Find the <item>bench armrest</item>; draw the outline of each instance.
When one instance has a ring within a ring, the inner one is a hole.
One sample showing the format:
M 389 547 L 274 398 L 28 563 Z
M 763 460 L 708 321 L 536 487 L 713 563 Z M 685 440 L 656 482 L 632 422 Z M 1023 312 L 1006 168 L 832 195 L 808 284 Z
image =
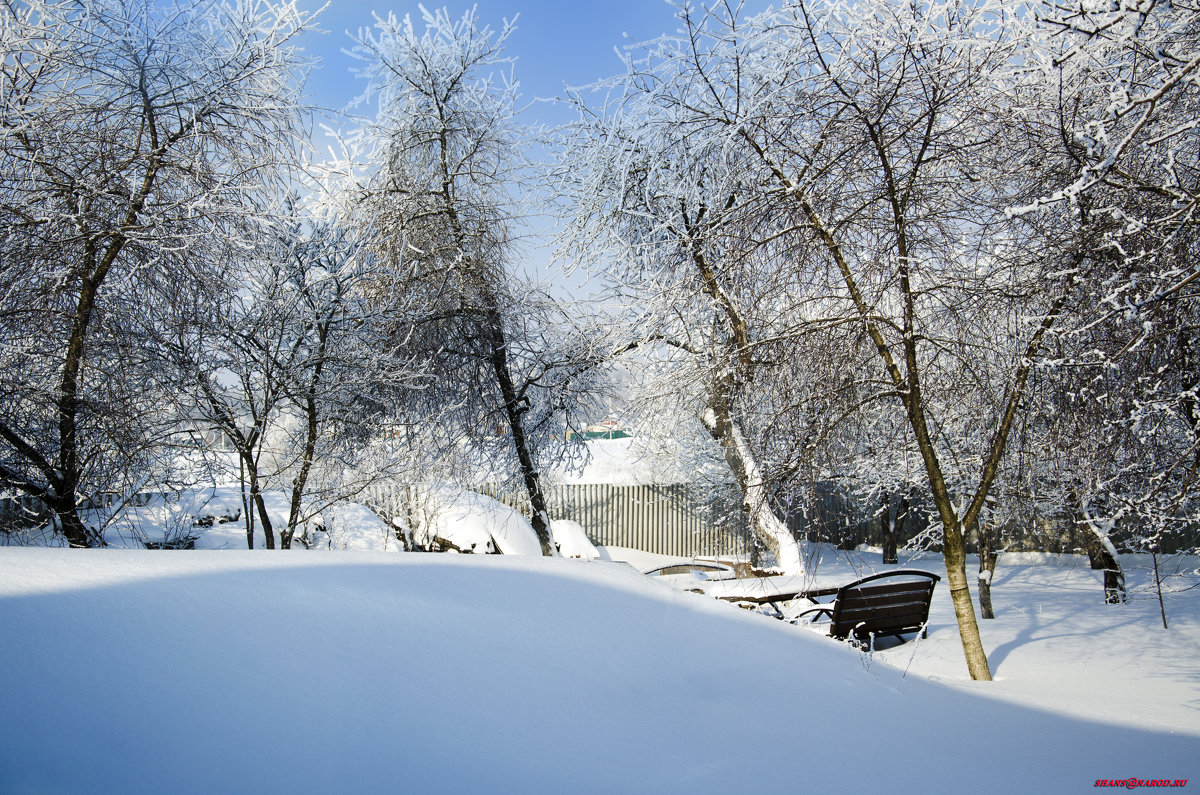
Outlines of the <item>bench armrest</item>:
M 832 606 L 817 606 L 803 611 L 792 618 L 788 619 L 790 623 L 796 624 L 802 617 L 811 613 L 819 614 L 824 613 L 827 617 L 832 618 Z

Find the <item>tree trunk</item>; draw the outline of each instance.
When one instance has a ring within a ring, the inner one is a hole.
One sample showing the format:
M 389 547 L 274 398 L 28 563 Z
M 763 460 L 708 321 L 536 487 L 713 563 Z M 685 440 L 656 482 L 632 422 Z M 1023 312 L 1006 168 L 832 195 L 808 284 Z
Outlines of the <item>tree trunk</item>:
M 289 513 L 286 527 L 280 532 L 280 549 L 289 549 L 299 524 L 302 500 L 315 453 L 317 422 L 315 403 L 310 394 L 306 407 L 308 418 L 305 444 L 299 471 L 293 480 L 289 504 Z
M 1158 561 L 1158 546 L 1156 541 L 1151 549 L 1157 595 L 1160 609 L 1162 624 L 1165 630 L 1169 628 L 1162 588 L 1162 581 Z
M 723 362 L 719 356 L 708 398 L 708 407 L 701 421 L 708 432 L 720 446 L 742 492 L 742 509 L 746 513 L 753 533 L 775 557 L 775 565 L 788 574 L 802 574 L 804 570 L 800 546 L 785 523 L 772 509 L 765 476 L 739 425 L 733 418 L 732 407 L 739 377 L 749 380 L 757 367 L 752 354 L 753 347 L 750 325 L 734 297 L 726 290 L 719 272 L 707 258 L 703 244 L 711 230 L 705 218 L 708 209 L 703 204 L 691 214 L 683 201 L 680 218 L 690 256 L 707 294 L 712 300 L 715 313 L 714 320 L 725 329 L 728 336 L 723 343 Z
M 727 461 L 736 478 L 743 495 L 742 506 L 748 517 L 751 529 L 775 557 L 775 563 L 785 574 L 798 575 L 805 573 L 800 546 L 786 525 L 772 510 L 763 473 L 737 423 L 732 420 L 725 405 L 719 401 L 712 401 L 716 407 L 710 407 L 702 419 L 705 428 L 721 446 Z
M 907 372 L 908 393 L 905 400 L 909 421 L 928 476 L 932 498 L 943 525 L 943 555 L 949 588 L 965 659 L 971 679 L 979 681 L 992 681 L 991 673 L 970 594 L 965 565 L 966 555 L 963 519 L 959 515 L 951 498 L 929 429 L 921 394 L 915 339 L 911 331 L 912 303 L 913 299 L 906 268 L 901 268 L 903 289 L 907 304 L 904 348 Z M 986 494 L 992 476 L 986 472 L 973 504 L 978 504 Z M 993 448 L 993 456 L 998 458 L 1000 450 Z M 890 364 L 890 352 L 883 359 Z M 896 383 L 905 383 L 901 377 Z
M 965 657 L 971 679 L 991 682 L 992 678 L 986 654 L 982 644 L 973 604 L 971 600 L 965 569 L 965 546 L 964 537 L 957 525 L 949 526 L 944 525 L 943 553 L 947 574 L 947 582 L 955 612 Z
M 943 525 L 943 555 L 949 588 L 965 659 L 971 679 L 979 681 L 992 681 L 991 673 L 970 594 L 965 565 L 966 551 L 963 523 L 955 507 L 947 486 L 929 430 L 923 408 L 917 372 L 915 347 L 910 340 L 906 340 L 905 350 L 910 378 L 906 406 L 918 448 L 922 455 L 930 485 L 932 498 Z M 985 494 L 988 481 L 981 485 L 981 494 Z M 911 291 L 906 288 L 905 293 L 911 297 Z
M 71 548 L 87 548 L 93 546 L 95 540 L 79 517 L 74 490 L 63 493 L 56 493 L 44 500 L 57 519 L 59 530 L 67 540 L 68 544 Z
M 996 534 L 994 528 L 986 523 L 979 523 L 978 530 L 980 562 L 978 580 L 978 596 L 980 607 L 980 614 L 983 619 L 994 619 L 995 616 L 991 596 L 991 587 L 998 556 L 995 550 Z
M 517 393 L 508 364 L 505 338 L 498 311 L 491 309 L 487 316 L 490 349 L 490 362 L 501 392 L 506 418 L 509 424 L 522 478 L 532 509 L 531 524 L 536 534 L 544 556 L 553 556 L 557 553 L 550 529 L 550 518 L 538 471 L 535 465 L 523 424 L 523 416 L 528 407 Z
M 272 524 L 266 507 L 264 497 L 256 483 L 252 495 L 254 504 L 256 505 L 261 523 L 264 536 L 266 549 L 271 550 L 276 549 L 274 534 Z
M 80 384 L 90 324 L 100 290 L 128 240 L 122 232 L 111 237 L 102 251 L 87 242 L 85 258 L 96 267 L 81 279 L 78 300 L 67 341 L 57 398 L 58 428 L 58 466 L 54 484 L 56 493 L 53 508 L 58 514 L 62 531 L 71 547 L 88 547 L 95 540 L 80 520 L 75 503 L 75 496 L 82 478 L 77 421 L 80 402 Z M 157 154 L 150 158 L 141 185 L 125 215 L 122 226 L 128 228 L 134 225 L 150 192 L 157 174 L 159 159 Z
M 1098 571 L 1103 571 L 1105 604 L 1121 604 L 1126 602 L 1127 596 L 1124 572 L 1118 558 L 1118 553 L 1109 536 L 1113 522 L 1099 522 L 1091 516 L 1087 507 L 1076 492 L 1072 491 L 1068 496 L 1071 509 L 1073 525 L 1083 533 L 1083 545 L 1088 555 L 1091 568 Z
M 80 380 L 89 325 L 101 283 L 105 278 L 120 247 L 114 243 L 92 275 L 83 279 L 64 358 L 57 396 L 58 432 L 58 466 L 53 480 L 54 496 L 48 504 L 58 517 L 60 528 L 71 547 L 91 547 L 91 538 L 78 515 L 75 498 L 81 480 L 80 457 L 77 420 L 79 407 Z
M 261 490 L 256 463 L 245 455 L 241 455 L 241 464 L 243 471 L 243 504 L 247 507 L 246 520 L 248 548 L 253 549 L 253 513 L 257 513 L 262 523 L 266 549 L 275 549 L 275 543 L 273 529 Z M 246 489 L 249 485 L 249 496 L 247 500 Z
M 302 501 L 310 471 L 315 457 L 320 422 L 319 409 L 316 399 L 324 368 L 324 358 L 328 343 L 329 323 L 327 319 L 318 326 L 318 338 L 317 361 L 304 398 L 306 426 L 305 440 L 300 469 L 293 480 L 287 525 L 281 533 L 281 549 L 290 549 L 292 540 L 298 528 Z
M 239 455 L 239 469 L 241 492 L 242 509 L 245 520 L 247 549 L 254 550 L 254 514 L 253 507 L 248 497 L 246 477 L 247 479 L 245 459 Z
M 1127 594 L 1124 573 L 1115 549 L 1107 535 L 1096 529 L 1095 533 L 1085 536 L 1085 544 L 1089 557 L 1090 565 L 1093 570 L 1103 571 L 1105 600 L 1106 604 L 1121 604 L 1126 602 Z
M 883 564 L 898 564 L 896 529 L 896 524 L 890 520 L 890 494 L 885 490 L 881 496 L 880 517 L 880 528 L 883 540 Z M 903 498 L 901 504 L 898 508 L 896 523 L 901 521 L 900 511 L 904 509 L 905 505 Z
M 903 346 L 905 372 L 902 372 L 889 344 L 873 319 L 874 313 L 860 290 L 852 269 L 833 233 L 824 225 L 809 199 L 801 198 L 801 208 L 834 260 L 870 337 L 895 387 L 902 392 L 907 415 L 926 470 L 932 497 L 943 525 L 943 554 L 949 587 L 965 658 L 971 679 L 988 681 L 992 679 L 970 595 L 965 566 L 965 546 L 961 519 L 952 502 L 930 433 L 921 395 L 920 377 L 921 369 L 916 347 L 914 296 L 907 264 L 909 259 L 903 224 L 899 224 L 900 292 L 904 301 Z M 999 464 L 1011 417 L 1007 416 L 994 438 L 992 448 L 975 500 L 979 503 L 985 496 Z M 1009 413 L 1015 412 L 1016 397 L 1022 393 L 1028 368 L 1024 366 L 1018 374 L 1017 382 L 1010 397 Z M 1036 336 L 1027 359 L 1036 352 L 1041 336 Z M 1044 334 L 1049 325 L 1044 322 L 1038 334 Z M 791 182 L 777 171 L 786 186 Z

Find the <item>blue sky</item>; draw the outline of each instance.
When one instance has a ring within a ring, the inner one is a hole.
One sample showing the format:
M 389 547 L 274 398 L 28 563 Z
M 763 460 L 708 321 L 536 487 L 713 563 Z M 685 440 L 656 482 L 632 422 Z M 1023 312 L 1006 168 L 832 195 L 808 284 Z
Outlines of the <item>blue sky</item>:
M 624 67 L 614 50 L 677 31 L 676 7 L 665 0 L 483 0 L 475 4 L 480 23 L 500 30 L 504 20 L 516 17 L 516 27 L 503 54 L 516 59 L 515 72 L 525 110 L 520 120 L 527 125 L 543 124 L 551 127 L 571 121 L 575 115 L 567 105 L 533 101 L 563 96 L 563 84 L 580 86 L 621 73 Z M 402 18 L 407 13 L 420 26 L 422 14 L 416 2 L 388 6 L 377 0 L 331 0 L 317 23 L 327 34 L 306 33 L 299 42 L 309 56 L 320 60 L 308 79 L 309 102 L 340 111 L 362 92 L 363 84 L 350 70 L 360 63 L 343 52 L 354 44 L 348 33 L 373 24 L 372 10 L 384 17 L 390 11 Z M 558 224 L 552 216 L 533 214 L 517 233 L 523 242 L 513 264 L 516 270 L 553 286 L 555 294 L 581 296 L 596 288 L 580 272 L 566 276 L 550 263 L 553 257 L 549 242 Z M 446 6 L 453 18 L 459 18 L 472 4 L 430 3 L 424 4 L 431 10 Z M 302 10 L 316 11 L 323 0 L 300 0 Z M 758 10 L 766 6 L 765 0 L 747 0 L 747 10 Z M 314 143 L 321 152 L 329 143 L 317 130 Z M 343 119 L 330 124 L 348 130 L 356 125 Z M 371 108 L 361 107 L 356 112 L 372 116 Z
M 609 0 L 605 2 L 541 0 L 485 0 L 476 4 L 480 22 L 498 30 L 506 19 L 517 18 L 517 27 L 507 43 L 505 55 L 516 59 L 515 71 L 523 104 L 529 105 L 520 118 L 524 124 L 553 126 L 570 121 L 574 114 L 567 105 L 533 101 L 563 95 L 563 83 L 580 86 L 624 71 L 614 48 L 645 41 L 677 30 L 676 8 L 664 0 Z M 300 42 L 309 56 L 320 59 L 307 84 L 311 103 L 340 111 L 362 92 L 363 84 L 350 70 L 359 63 L 342 51 L 354 45 L 348 34 L 373 24 L 372 10 L 384 17 L 390 10 L 400 17 L 408 13 L 419 26 L 422 17 L 416 2 L 390 6 L 375 0 L 332 0 L 317 21 L 326 34 L 306 33 Z M 552 253 L 549 242 L 557 223 L 549 215 L 529 217 L 519 233 L 523 241 L 513 266 L 538 281 L 552 283 L 555 294 L 581 296 L 593 289 L 580 272 L 567 277 L 551 265 Z M 467 4 L 426 3 L 431 10 L 445 6 L 456 19 L 472 6 Z M 300 0 L 302 9 L 316 11 L 322 0 Z M 321 151 L 327 144 L 317 131 L 315 144 Z M 341 119 L 330 126 L 352 128 L 354 124 Z M 373 115 L 365 106 L 356 112 Z
M 541 0 L 486 0 L 477 4 L 480 21 L 498 30 L 506 19 L 517 17 L 517 28 L 507 44 L 506 55 L 516 58 L 516 73 L 524 101 L 561 95 L 563 84 L 580 85 L 620 72 L 622 67 L 613 49 L 629 42 L 646 40 L 676 30 L 675 8 L 663 0 L 608 0 L 604 2 Z M 357 63 L 341 51 L 353 44 L 346 33 L 373 24 L 372 10 L 384 16 L 390 10 L 400 17 L 407 13 L 419 24 L 421 15 L 416 3 L 390 5 L 373 0 L 332 0 L 318 22 L 328 34 L 306 34 L 302 43 L 308 53 L 321 59 L 320 67 L 310 75 L 309 91 L 315 103 L 336 108 L 345 107 L 362 89 L 361 83 L 349 70 Z M 524 122 L 554 124 L 569 120 L 568 109 L 538 102 L 526 112 Z M 427 3 L 429 9 L 445 6 L 455 18 L 459 17 L 471 5 Z M 302 6 L 312 10 L 320 7 L 320 0 L 302 0 Z

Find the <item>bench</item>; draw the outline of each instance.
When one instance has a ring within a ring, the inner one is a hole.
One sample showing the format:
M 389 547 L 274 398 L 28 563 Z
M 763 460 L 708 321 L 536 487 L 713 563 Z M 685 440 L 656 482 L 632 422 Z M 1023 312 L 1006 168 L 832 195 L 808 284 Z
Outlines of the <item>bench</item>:
M 795 623 L 803 616 L 811 614 L 825 614 L 830 618 L 829 636 L 841 640 L 850 640 L 857 645 L 871 645 L 875 636 L 893 636 L 902 641 L 905 633 L 919 633 L 925 637 L 930 606 L 935 583 L 941 579 L 938 575 L 917 570 L 878 573 L 837 588 L 833 603 L 804 610 L 791 620 Z
M 664 576 L 684 574 L 696 574 L 705 579 L 718 579 L 731 578 L 735 576 L 735 570 L 726 564 L 697 562 L 689 562 L 670 564 L 651 569 L 642 573 L 648 576 Z M 716 573 L 727 577 L 715 578 L 706 576 L 710 573 Z
M 743 608 L 750 609 L 768 607 L 774 612 L 766 613 L 776 618 L 786 619 L 785 608 L 789 602 L 798 599 L 803 599 L 815 602 L 817 598 L 836 595 L 839 590 L 836 586 L 828 588 L 772 592 L 752 595 L 744 594 L 723 594 L 716 597 L 717 599 L 734 603 Z

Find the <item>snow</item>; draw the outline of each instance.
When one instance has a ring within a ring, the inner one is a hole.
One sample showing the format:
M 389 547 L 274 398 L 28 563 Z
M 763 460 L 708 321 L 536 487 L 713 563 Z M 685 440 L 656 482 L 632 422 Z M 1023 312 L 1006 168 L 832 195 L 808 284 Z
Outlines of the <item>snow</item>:
M 587 536 L 581 524 L 568 520 L 551 520 L 550 529 L 560 555 L 564 557 L 591 560 L 599 558 L 600 553 Z
M 158 544 L 173 538 L 193 538 L 195 549 L 238 550 L 246 548 L 246 527 L 239 486 L 219 486 L 169 499 L 153 494 L 144 506 L 125 506 L 109 524 L 104 538 L 111 547 L 142 549 L 147 541 Z M 513 508 L 476 492 L 446 486 L 426 491 L 423 507 L 428 519 L 427 533 L 454 543 L 460 550 L 479 553 L 500 551 L 505 554 L 541 556 L 541 547 L 530 523 Z M 355 503 L 339 503 L 325 508 L 306 522 L 313 550 L 401 551 L 404 547 L 384 521 L 368 507 Z M 287 525 L 289 495 L 277 490 L 264 491 L 263 498 L 276 533 Z M 597 557 L 597 553 L 579 529 L 562 529 L 572 557 Z M 266 547 L 256 512 L 255 549 Z M 84 517 L 96 524 L 100 517 L 98 513 Z
M 1107 778 L 1194 778 L 1200 755 L 1200 687 L 1194 656 L 1200 645 L 1200 588 L 1167 595 L 1172 629 L 1163 631 L 1143 564 L 1130 566 L 1131 603 L 1105 606 L 1099 577 L 1078 560 L 1002 557 L 993 594 L 999 617 L 982 626 L 997 682 L 967 681 L 947 591 L 936 590 L 929 637 L 870 654 L 703 595 L 681 592 L 618 563 L 558 558 L 338 552 L 68 550 L 0 548 L 0 698 L 9 732 L 0 747 L 0 791 L 9 792 L 534 792 L 850 791 L 927 792 L 1082 791 Z M 871 554 L 822 559 L 818 572 L 853 575 L 879 566 Z M 905 563 L 938 572 L 933 557 Z
M 382 551 L 403 551 L 403 546 L 386 525 L 373 511 L 363 505 L 341 503 L 325 509 L 322 513 L 319 528 L 313 531 L 311 546 L 318 549 L 322 547 L 335 550 Z
M 432 520 L 436 535 L 451 541 L 464 550 L 483 553 L 493 545 L 501 554 L 541 556 L 541 546 L 531 525 L 518 511 L 494 499 L 478 493 L 446 487 L 433 492 L 434 512 Z
M 141 495 L 143 504 L 125 505 L 110 518 L 111 509 L 83 511 L 81 517 L 86 523 L 97 525 L 109 518 L 109 523 L 105 531 L 105 540 L 111 547 L 144 548 L 144 542 L 161 543 L 173 538 L 196 538 L 208 536 L 204 544 L 217 548 L 233 537 L 237 547 L 245 547 L 245 526 L 240 521 L 230 527 L 230 522 L 240 519 L 243 511 L 240 488 L 227 486 L 193 490 L 169 497 L 161 494 Z M 265 496 L 269 508 L 280 517 L 277 525 L 286 524 L 287 510 L 283 493 L 270 492 Z M 195 526 L 197 520 L 204 520 L 210 527 Z
M 626 486 L 683 483 L 694 481 L 694 475 L 682 470 L 677 463 L 662 455 L 652 455 L 642 449 L 638 437 L 627 437 L 616 439 L 593 439 L 586 442 L 589 455 L 587 462 L 579 469 L 555 469 L 548 473 L 554 482 L 570 484 L 604 484 Z

